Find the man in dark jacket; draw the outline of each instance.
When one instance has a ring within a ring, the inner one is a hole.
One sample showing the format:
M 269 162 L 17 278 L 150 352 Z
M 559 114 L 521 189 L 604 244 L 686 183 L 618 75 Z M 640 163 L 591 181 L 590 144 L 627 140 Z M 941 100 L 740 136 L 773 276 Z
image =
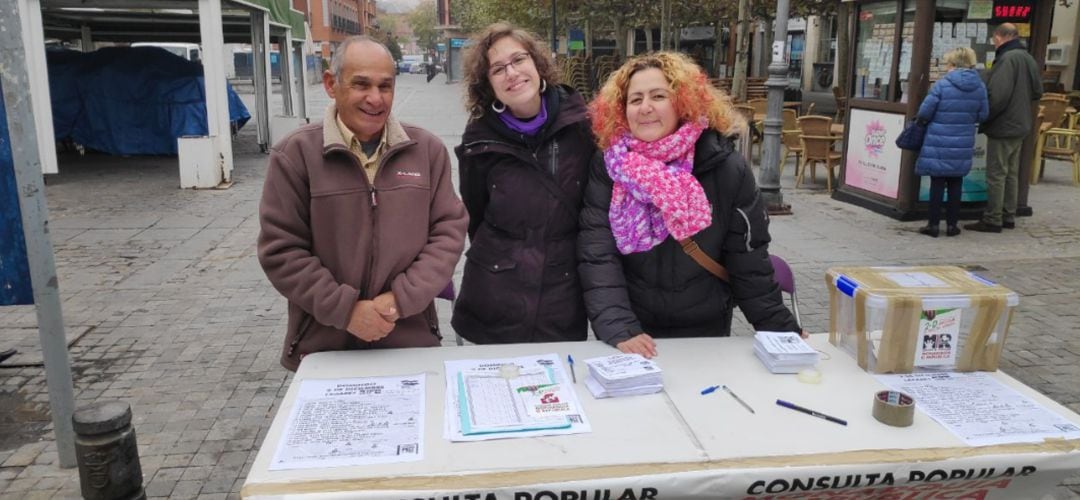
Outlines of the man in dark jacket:
M 399 122 L 391 114 L 395 81 L 395 65 L 386 47 L 366 37 L 349 37 L 339 47 L 324 78 L 324 88 L 333 100 L 322 123 L 303 126 L 273 146 L 260 205 L 259 261 L 273 286 L 288 300 L 288 325 L 280 363 L 295 371 L 304 355 L 321 351 L 438 346 L 440 341 L 433 300 L 449 282 L 463 248 L 468 221 L 464 206 L 453 191 L 449 155 L 441 140 L 425 130 Z
M 1017 27 L 1009 22 L 998 26 L 993 33 L 993 41 L 996 48 L 994 63 L 986 75 L 987 90 L 989 99 L 989 117 L 979 129 L 988 137 L 986 172 L 988 198 L 986 210 L 980 222 L 964 225 L 965 229 L 982 232 L 1000 233 L 1003 228 L 1014 228 L 1017 205 L 1020 153 L 1023 141 L 1033 128 L 1034 102 L 1040 100 L 1042 93 L 1040 72 L 1036 62 L 1019 40 Z

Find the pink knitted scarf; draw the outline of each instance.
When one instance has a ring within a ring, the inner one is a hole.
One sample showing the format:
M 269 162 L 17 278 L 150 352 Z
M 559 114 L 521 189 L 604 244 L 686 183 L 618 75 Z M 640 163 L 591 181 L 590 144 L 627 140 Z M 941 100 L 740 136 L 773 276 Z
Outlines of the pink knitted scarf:
M 663 242 L 669 234 L 677 240 L 689 238 L 711 224 L 711 206 L 698 180 L 692 175 L 695 143 L 707 126 L 707 121 L 686 122 L 673 133 L 654 142 L 643 142 L 626 133 L 619 137 L 604 153 L 607 170 L 614 183 L 609 214 L 611 228 L 619 251 L 623 254 L 646 251 Z

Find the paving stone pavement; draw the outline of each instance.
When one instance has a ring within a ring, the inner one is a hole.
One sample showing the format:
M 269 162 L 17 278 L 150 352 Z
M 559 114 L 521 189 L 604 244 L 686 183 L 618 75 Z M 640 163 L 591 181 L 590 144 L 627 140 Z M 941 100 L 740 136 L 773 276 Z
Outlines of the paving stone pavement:
M 285 302 L 265 279 L 255 258 L 256 209 L 267 158 L 257 152 L 251 124 L 236 139 L 235 184 L 228 190 L 179 190 L 176 158 L 152 157 L 62 156 L 61 174 L 48 178 L 47 195 L 66 326 L 90 329 L 70 346 L 77 405 L 105 398 L 132 404 L 147 495 L 164 498 L 236 498 L 291 376 L 277 362 L 285 321 Z M 1044 181 L 1030 190 L 1035 216 L 1018 220 L 1018 229 L 994 235 L 965 232 L 960 237 L 931 239 L 916 233 L 919 222 L 899 222 L 829 198 L 822 181 L 794 190 L 792 166 L 787 167 L 783 191 L 795 214 L 772 219 L 773 252 L 786 258 L 796 273 L 804 325 L 813 332 L 828 328 L 826 268 L 843 265 L 950 264 L 970 266 L 1021 294 L 1001 369 L 1073 410 L 1080 412 L 1080 221 L 1080 188 L 1071 185 L 1066 164 L 1051 164 Z M 48 413 L 47 389 L 42 367 L 0 368 L 0 498 L 78 498 L 77 470 L 59 468 Z M 402 119 L 428 127 L 451 147 L 459 143 L 465 120 L 459 86 L 425 82 L 422 75 L 400 76 L 395 111 Z M 32 307 L 0 307 L 0 350 L 12 341 L 3 331 L 33 329 L 37 322 Z M 312 116 L 320 116 L 327 101 L 320 87 L 308 87 Z M 1080 498 L 1080 476 L 1058 488 L 1053 498 Z M 740 317 L 734 329 L 739 336 L 753 333 Z M 449 307 L 441 303 L 441 321 L 449 333 Z

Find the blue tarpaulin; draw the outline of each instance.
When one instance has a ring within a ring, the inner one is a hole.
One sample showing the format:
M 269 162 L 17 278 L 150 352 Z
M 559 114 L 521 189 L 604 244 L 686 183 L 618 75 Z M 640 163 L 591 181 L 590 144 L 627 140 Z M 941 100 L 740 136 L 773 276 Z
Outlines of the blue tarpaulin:
M 48 70 L 55 136 L 58 141 L 70 140 L 91 149 L 115 155 L 177 155 L 177 138 L 183 136 L 206 136 L 208 132 L 202 64 L 184 59 L 158 47 L 107 47 L 88 53 L 60 49 L 47 51 Z M 228 89 L 229 114 L 233 129 L 239 130 L 250 118 L 250 114 L 230 85 Z
M 32 288 L 30 276 L 14 170 L 14 165 L 4 101 L 0 91 L 0 305 L 27 305 L 33 303 Z

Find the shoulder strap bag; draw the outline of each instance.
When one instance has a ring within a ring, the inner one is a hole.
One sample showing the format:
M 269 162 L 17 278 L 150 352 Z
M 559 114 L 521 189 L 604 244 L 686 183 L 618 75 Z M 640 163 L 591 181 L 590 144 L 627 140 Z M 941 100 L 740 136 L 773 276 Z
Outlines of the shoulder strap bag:
M 678 240 L 684 252 L 703 268 L 726 283 L 730 283 L 729 274 L 725 267 L 717 262 L 702 251 L 695 241 L 690 238 L 687 238 L 682 240 Z

